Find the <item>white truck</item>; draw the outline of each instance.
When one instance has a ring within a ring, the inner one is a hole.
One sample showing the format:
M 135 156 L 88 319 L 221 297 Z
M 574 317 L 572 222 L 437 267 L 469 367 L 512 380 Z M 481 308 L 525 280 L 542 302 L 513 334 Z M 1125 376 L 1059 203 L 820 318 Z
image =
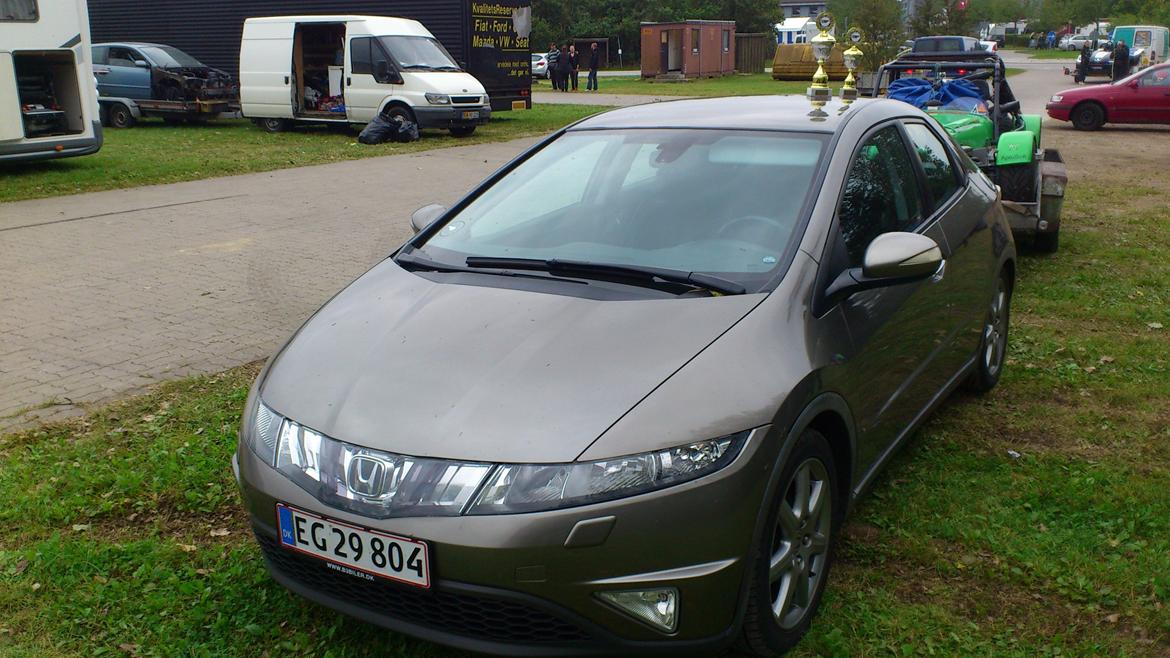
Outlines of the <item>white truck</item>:
M 100 150 L 102 139 L 95 81 L 90 61 L 90 39 L 86 0 L 0 0 L 0 162 L 23 161 L 90 154 Z
M 240 101 L 242 114 L 272 133 L 286 130 L 296 122 L 368 124 L 379 113 L 415 122 L 422 128 L 444 128 L 456 136 L 467 136 L 491 117 L 490 98 L 480 82 L 461 68 L 432 34 L 418 21 L 392 17 L 336 15 L 332 16 L 291 16 L 250 18 L 245 21 L 240 51 Z

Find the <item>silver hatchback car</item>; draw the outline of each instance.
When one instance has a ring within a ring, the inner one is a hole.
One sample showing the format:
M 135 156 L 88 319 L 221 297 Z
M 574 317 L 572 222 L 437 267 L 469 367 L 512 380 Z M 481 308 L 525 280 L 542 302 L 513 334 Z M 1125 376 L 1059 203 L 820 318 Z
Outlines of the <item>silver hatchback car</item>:
M 1016 255 L 995 187 L 922 111 L 897 101 L 871 100 L 812 108 L 806 99 L 778 96 L 677 101 L 611 111 L 574 124 L 522 154 L 449 209 L 430 206 L 414 214 L 415 236 L 323 306 L 267 364 L 248 399 L 235 465 L 247 510 L 273 578 L 304 597 L 391 629 L 459 647 L 506 654 L 638 653 L 714 648 L 736 642 L 764 656 L 791 648 L 808 629 L 828 580 L 836 536 L 846 512 L 901 443 L 956 386 L 985 392 L 996 384 L 1003 368 Z

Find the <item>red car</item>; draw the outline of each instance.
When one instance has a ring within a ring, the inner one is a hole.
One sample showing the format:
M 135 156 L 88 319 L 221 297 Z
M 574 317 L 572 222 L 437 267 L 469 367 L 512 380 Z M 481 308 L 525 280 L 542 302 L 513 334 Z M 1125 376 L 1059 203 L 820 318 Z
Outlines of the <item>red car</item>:
M 1076 129 L 1087 130 L 1096 130 L 1106 123 L 1170 123 L 1170 61 L 1144 69 L 1112 84 L 1082 86 L 1063 91 L 1053 95 L 1046 107 L 1048 115 L 1055 119 L 1071 122 Z

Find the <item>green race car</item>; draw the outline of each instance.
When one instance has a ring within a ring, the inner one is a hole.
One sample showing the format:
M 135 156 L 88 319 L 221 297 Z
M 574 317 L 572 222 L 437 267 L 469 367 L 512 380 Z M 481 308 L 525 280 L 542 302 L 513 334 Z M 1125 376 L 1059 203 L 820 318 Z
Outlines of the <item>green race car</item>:
M 950 134 L 958 145 L 1002 191 L 1003 204 L 1014 232 L 1019 236 L 1030 236 L 1037 251 L 1055 252 L 1058 248 L 1061 209 L 1068 173 L 1058 150 L 1041 147 L 1041 116 L 1023 113 L 1007 82 L 1003 62 L 996 54 L 961 52 L 933 54 L 906 54 L 880 68 L 872 94 L 884 91 L 891 97 L 911 103 L 925 110 Z

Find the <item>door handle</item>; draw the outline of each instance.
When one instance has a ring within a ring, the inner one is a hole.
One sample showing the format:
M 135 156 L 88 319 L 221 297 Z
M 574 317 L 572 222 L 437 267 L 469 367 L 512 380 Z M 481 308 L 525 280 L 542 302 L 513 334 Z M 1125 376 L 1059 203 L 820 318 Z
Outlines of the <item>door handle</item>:
M 108 70 L 99 70 L 95 69 L 94 72 L 95 75 L 107 75 L 111 72 L 107 69 Z
M 289 84 L 290 80 L 289 76 L 284 76 L 284 84 L 287 85 Z
M 347 76 L 346 81 L 346 86 L 352 86 L 352 78 Z
M 942 281 L 945 277 L 946 267 L 947 262 L 945 259 L 941 261 L 939 266 L 935 273 L 931 277 L 931 283 L 938 283 Z

